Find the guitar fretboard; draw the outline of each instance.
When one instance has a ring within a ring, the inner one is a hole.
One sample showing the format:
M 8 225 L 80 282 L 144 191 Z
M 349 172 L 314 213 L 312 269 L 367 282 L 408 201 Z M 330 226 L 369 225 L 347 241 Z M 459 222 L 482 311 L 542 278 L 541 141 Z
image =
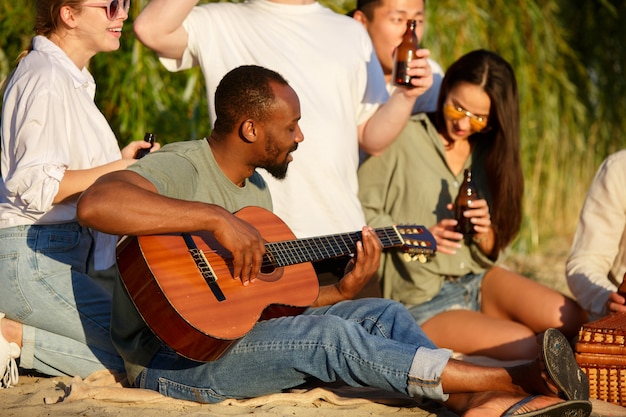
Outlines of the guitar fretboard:
M 308 238 L 270 243 L 265 245 L 267 251 L 265 256 L 264 265 L 269 264 L 276 267 L 281 267 L 306 262 L 312 262 L 339 257 L 345 255 L 356 253 L 356 243 L 362 240 L 362 232 L 353 232 L 350 233 Z M 403 245 L 403 240 L 396 231 L 394 227 L 377 228 L 375 231 L 381 242 L 384 248 L 394 247 Z

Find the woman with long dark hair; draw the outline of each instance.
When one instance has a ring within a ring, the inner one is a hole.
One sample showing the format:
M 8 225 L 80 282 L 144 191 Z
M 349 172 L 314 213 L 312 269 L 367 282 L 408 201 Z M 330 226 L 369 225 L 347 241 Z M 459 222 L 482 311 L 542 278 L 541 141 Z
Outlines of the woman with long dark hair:
M 413 117 L 395 143 L 381 156 L 368 158 L 359 170 L 360 196 L 369 225 L 376 226 L 403 223 L 418 223 L 428 226 L 437 243 L 437 255 L 427 263 L 407 262 L 399 251 L 387 251 L 383 256 L 379 274 L 383 295 L 404 303 L 430 338 L 439 346 L 447 347 L 466 354 L 491 356 L 500 359 L 533 359 L 537 353 L 536 335 L 551 327 L 557 328 L 571 338 L 588 318 L 578 304 L 568 297 L 498 265 L 502 253 L 517 235 L 522 221 L 523 173 L 520 159 L 519 102 L 516 80 L 512 66 L 498 55 L 484 49 L 465 54 L 447 70 L 441 88 L 436 112 L 432 115 L 419 114 Z M 467 235 L 454 231 L 458 220 L 453 218 L 453 205 L 466 169 L 470 170 L 480 197 L 463 214 L 472 223 L 472 233 Z

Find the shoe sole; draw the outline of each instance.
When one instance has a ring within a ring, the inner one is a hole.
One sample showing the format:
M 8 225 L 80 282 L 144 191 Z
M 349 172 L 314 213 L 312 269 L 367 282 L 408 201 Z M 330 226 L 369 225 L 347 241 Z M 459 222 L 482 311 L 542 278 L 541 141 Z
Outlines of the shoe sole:
M 566 400 L 589 400 L 589 382 L 587 376 L 578 365 L 568 340 L 561 332 L 555 329 L 548 329 L 544 335 L 542 347 L 545 366 L 549 376 L 563 394 Z

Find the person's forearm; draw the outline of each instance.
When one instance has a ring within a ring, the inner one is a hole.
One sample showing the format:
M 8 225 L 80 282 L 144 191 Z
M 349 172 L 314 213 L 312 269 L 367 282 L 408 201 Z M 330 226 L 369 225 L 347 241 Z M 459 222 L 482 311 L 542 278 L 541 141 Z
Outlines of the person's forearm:
M 53 201 L 54 205 L 68 199 L 75 198 L 82 192 L 95 182 L 99 177 L 107 173 L 124 169 L 135 161 L 133 160 L 120 159 L 100 166 L 89 169 L 73 170 L 66 170 L 64 176 L 59 185 L 58 191 Z
M 568 286 L 571 292 L 581 306 L 595 317 L 598 317 L 606 314 L 606 302 L 610 294 L 617 290 L 617 286 L 608 279 L 610 265 L 604 258 L 591 255 L 582 255 L 574 254 L 569 257 L 566 264 L 566 277 Z
M 183 22 L 198 2 L 198 0 L 152 0 L 148 4 L 140 13 L 137 17 L 133 25 L 134 32 L 139 40 L 147 47 L 155 51 L 159 56 L 169 58 L 180 58 L 187 45 L 187 33 L 182 26 Z
M 371 155 L 379 155 L 392 143 L 404 128 L 411 114 L 413 106 L 415 101 L 415 97 L 407 96 L 402 88 L 396 88 L 386 103 L 382 105 L 370 119 L 360 127 L 360 146 L 362 150 Z
M 495 233 L 492 227 L 489 227 L 488 231 L 484 233 L 478 233 L 473 236 L 472 239 L 479 248 L 485 254 L 491 259 L 493 260 L 497 259 L 498 252 L 493 250 L 496 246 L 496 240 Z
M 152 185 L 138 175 L 127 171 L 120 171 L 104 177 L 107 181 L 101 183 L 97 182 L 82 194 L 77 205 L 77 215 L 81 224 L 106 233 L 118 235 L 137 235 L 160 234 L 180 232 L 190 232 L 200 230 L 210 230 L 221 220 L 219 215 L 224 213 L 222 208 L 198 202 L 186 201 L 164 197 L 158 194 Z M 116 177 L 123 180 L 111 180 Z M 131 181 L 126 180 L 131 177 Z
M 320 291 L 318 297 L 311 307 L 318 307 L 335 304 L 341 301 L 344 301 L 350 298 L 344 296 L 339 290 L 338 285 L 328 285 L 320 287 Z

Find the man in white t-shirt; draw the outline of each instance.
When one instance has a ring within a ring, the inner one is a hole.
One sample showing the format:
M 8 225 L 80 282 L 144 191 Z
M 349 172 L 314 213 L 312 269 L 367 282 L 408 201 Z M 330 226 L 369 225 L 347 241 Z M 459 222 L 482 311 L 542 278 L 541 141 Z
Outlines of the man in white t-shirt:
M 214 121 L 214 91 L 219 80 L 231 69 L 243 64 L 256 64 L 278 71 L 286 78 L 300 97 L 302 110 L 301 128 L 306 139 L 295 156 L 286 180 L 278 181 L 261 171 L 270 188 L 275 213 L 284 220 L 298 238 L 358 231 L 366 223 L 358 197 L 358 183 L 356 173 L 359 162 L 359 148 L 370 154 L 379 154 L 394 140 L 410 116 L 415 99 L 432 85 L 432 76 L 428 62 L 429 50 L 419 50 L 417 59 L 410 64 L 414 88 L 399 88 L 390 95 L 386 90 L 383 74 L 368 35 L 361 25 L 349 17 L 335 13 L 314 0 L 254 0 L 242 3 L 214 3 L 197 5 L 198 0 L 152 0 L 136 19 L 134 29 L 141 42 L 157 52 L 166 68 L 176 72 L 199 64 L 205 76 L 211 117 Z
M 400 43 L 407 26 L 407 22 L 410 18 L 416 21 L 416 27 L 415 31 L 419 42 L 422 42 L 425 30 L 425 0 L 358 0 L 356 9 L 348 14 L 363 24 L 371 38 L 378 58 L 382 66 L 389 92 L 395 88 L 391 81 L 393 66 L 393 57 L 395 49 Z M 440 86 L 444 76 L 444 72 L 440 65 L 432 59 L 428 59 L 432 71 L 433 79 L 432 86 L 416 100 L 413 110 L 413 114 L 425 112 L 435 112 Z

